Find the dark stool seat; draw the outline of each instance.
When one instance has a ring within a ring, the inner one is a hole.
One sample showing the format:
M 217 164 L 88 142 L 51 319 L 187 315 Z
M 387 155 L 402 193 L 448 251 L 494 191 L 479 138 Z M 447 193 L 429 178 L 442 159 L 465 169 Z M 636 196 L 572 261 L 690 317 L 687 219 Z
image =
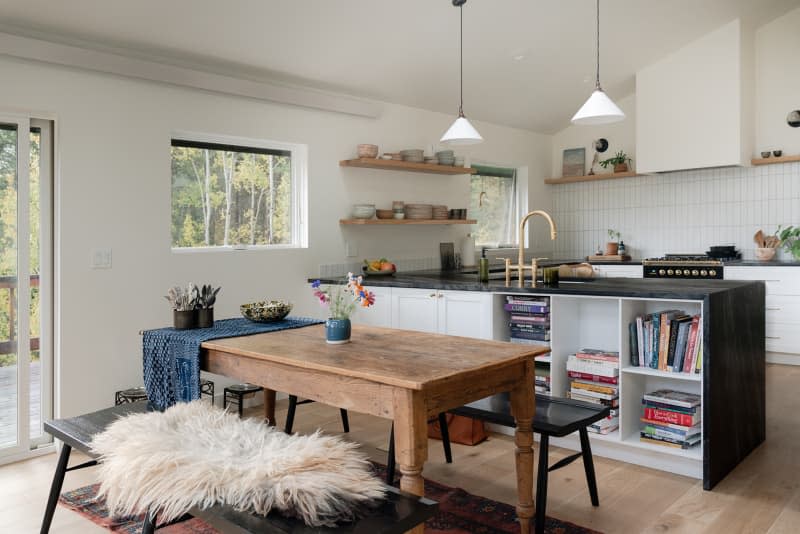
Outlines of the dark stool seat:
M 223 408 L 227 408 L 228 402 L 236 403 L 238 406 L 238 412 L 240 418 L 243 414 L 243 400 L 245 396 L 256 393 L 265 389 L 261 386 L 246 383 L 230 385 L 224 388 Z
M 276 513 L 265 516 L 236 511 L 226 506 L 217 505 L 203 510 L 192 510 L 189 514 L 200 517 L 222 533 L 335 533 L 357 533 L 402 534 L 437 514 L 438 506 L 436 502 L 389 487 L 384 501 L 353 522 L 338 525 L 332 528 L 310 528 L 297 519 L 284 517 Z M 96 465 L 96 459 L 68 468 L 69 459 L 72 448 L 93 457 L 90 446 L 93 437 L 121 416 L 154 410 L 148 402 L 142 401 L 120 405 L 77 417 L 44 422 L 44 430 L 63 442 L 52 484 L 41 528 L 41 534 L 48 534 L 66 473 L 65 472 Z M 152 515 L 147 513 L 142 526 L 142 534 L 154 534 L 155 527 Z
M 144 387 L 135 387 L 115 392 L 115 405 L 120 405 L 120 404 L 136 402 L 148 399 L 146 391 Z

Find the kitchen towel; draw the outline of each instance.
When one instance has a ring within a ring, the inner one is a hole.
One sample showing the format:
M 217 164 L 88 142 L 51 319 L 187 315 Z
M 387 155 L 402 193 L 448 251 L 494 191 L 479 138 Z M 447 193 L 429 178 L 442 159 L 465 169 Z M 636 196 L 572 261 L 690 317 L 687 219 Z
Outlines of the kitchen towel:
M 158 408 L 162 410 L 178 402 L 186 402 L 200 398 L 200 365 L 199 360 L 201 343 L 209 340 L 250 335 L 308 326 L 325 322 L 317 319 L 302 317 L 288 317 L 283 320 L 269 323 L 255 323 L 243 318 L 235 318 L 216 321 L 211 328 L 179 330 L 170 327 L 143 331 L 143 360 L 144 382 L 149 400 Z

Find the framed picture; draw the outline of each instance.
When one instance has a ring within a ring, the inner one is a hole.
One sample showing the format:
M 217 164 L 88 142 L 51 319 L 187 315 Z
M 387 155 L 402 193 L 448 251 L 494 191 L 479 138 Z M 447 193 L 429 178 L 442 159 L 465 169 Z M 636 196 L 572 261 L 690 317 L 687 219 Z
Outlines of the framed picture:
M 565 149 L 563 152 L 562 175 L 563 177 L 574 176 L 583 176 L 585 173 L 585 148 L 573 148 L 571 149 Z

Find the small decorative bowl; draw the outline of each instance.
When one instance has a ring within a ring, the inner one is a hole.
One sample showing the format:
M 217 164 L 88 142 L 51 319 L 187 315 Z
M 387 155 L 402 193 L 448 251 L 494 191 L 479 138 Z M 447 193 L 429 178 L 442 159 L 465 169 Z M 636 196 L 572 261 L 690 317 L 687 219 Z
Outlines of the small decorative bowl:
M 352 217 L 356 219 L 371 219 L 375 215 L 376 209 L 374 204 L 357 204 L 353 206 Z
M 376 158 L 378 154 L 379 145 L 369 144 L 359 144 L 357 147 L 357 153 L 359 158 Z
M 377 209 L 376 211 L 376 215 L 378 219 L 392 219 L 394 215 L 394 211 L 390 209 Z
M 771 152 L 769 151 L 762 151 L 761 154 L 762 158 L 769 158 L 771 154 Z
M 782 155 L 782 150 L 774 150 L 772 153 L 774 157 L 781 157 Z
M 776 252 L 776 248 L 755 248 L 755 252 L 754 254 L 756 259 L 760 261 L 771 261 L 775 256 Z
M 292 308 L 292 304 L 286 301 L 280 300 L 269 300 L 250 303 L 241 305 L 240 310 L 242 316 L 251 321 L 265 323 L 279 321 L 283 319 L 288 315 Z

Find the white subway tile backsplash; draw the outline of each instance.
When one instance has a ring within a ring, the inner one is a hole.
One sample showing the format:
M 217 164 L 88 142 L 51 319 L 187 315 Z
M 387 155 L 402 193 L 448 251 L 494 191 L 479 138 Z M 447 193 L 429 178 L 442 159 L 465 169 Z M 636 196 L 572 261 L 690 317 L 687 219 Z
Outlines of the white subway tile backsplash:
M 679 172 L 650 176 L 640 176 L 606 182 L 588 182 L 559 186 L 554 193 L 554 217 L 561 230 L 555 251 L 562 257 L 580 257 L 591 253 L 608 240 L 607 229 L 612 228 L 620 231 L 627 246 L 638 257 L 651 257 L 670 252 L 702 252 L 715 244 L 735 244 L 748 259 L 753 257 L 752 235 L 759 229 L 770 235 L 780 225 L 800 225 L 800 162 L 749 168 L 726 168 Z

